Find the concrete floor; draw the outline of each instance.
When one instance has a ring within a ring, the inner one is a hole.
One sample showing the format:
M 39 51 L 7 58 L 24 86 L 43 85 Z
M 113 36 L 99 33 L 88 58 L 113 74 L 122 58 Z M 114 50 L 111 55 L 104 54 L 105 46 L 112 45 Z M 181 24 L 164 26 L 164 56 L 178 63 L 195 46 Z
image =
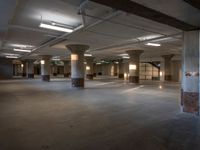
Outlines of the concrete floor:
M 179 84 L 164 84 L 147 82 L 143 82 L 139 85 L 128 84 L 123 81 L 102 78 L 94 81 L 86 81 L 86 88 L 83 90 L 70 89 L 70 80 L 60 79 L 53 79 L 50 83 L 41 82 L 40 79 L 29 80 L 21 79 L 0 81 L 0 150 L 93 150 L 200 150 L 200 120 L 198 117 L 180 112 L 179 98 L 180 94 L 179 89 Z

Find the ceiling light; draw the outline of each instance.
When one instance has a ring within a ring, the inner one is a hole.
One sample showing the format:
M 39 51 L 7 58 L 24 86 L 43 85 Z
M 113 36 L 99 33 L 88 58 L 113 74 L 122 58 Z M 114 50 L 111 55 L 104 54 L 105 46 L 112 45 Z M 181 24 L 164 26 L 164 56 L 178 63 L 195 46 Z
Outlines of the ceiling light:
M 6 58 L 18 58 L 18 56 L 6 56 Z
M 25 52 L 31 52 L 31 50 L 20 49 L 14 48 L 14 51 Z
M 68 28 L 61 27 L 53 25 L 52 25 L 41 23 L 40 26 L 42 28 L 44 28 L 58 31 L 70 33 L 74 31 L 73 30 Z
M 96 65 L 100 65 L 102 63 L 98 62 L 100 63 L 96 63 Z
M 30 45 L 18 44 L 11 44 L 9 45 L 13 47 L 26 48 L 33 48 L 35 46 Z
M 128 56 L 123 56 L 122 58 L 127 59 L 131 58 Z
M 148 43 L 144 45 L 153 46 L 154 46 L 158 47 L 162 45 L 161 44 L 155 43 Z
M 84 56 L 89 57 L 93 56 L 91 55 L 93 54 L 84 54 Z

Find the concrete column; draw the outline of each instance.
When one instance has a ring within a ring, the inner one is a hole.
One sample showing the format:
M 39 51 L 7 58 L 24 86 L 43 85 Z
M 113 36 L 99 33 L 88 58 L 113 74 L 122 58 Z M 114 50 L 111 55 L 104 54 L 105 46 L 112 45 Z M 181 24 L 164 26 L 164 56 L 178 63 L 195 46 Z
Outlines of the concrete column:
M 93 76 L 96 77 L 97 75 L 97 67 L 96 63 L 93 63 Z
M 69 78 L 70 76 L 70 61 L 69 60 L 65 60 L 64 63 L 64 77 Z
M 36 60 L 27 60 L 27 77 L 31 79 L 32 78 L 34 78 L 34 61 Z
M 90 80 L 93 80 L 94 74 L 94 66 L 93 65 L 94 57 L 86 57 L 86 63 L 87 61 L 86 68 L 86 78 Z
M 72 87 L 79 88 L 84 88 L 84 54 L 85 50 L 86 50 L 90 47 L 87 45 L 71 44 L 70 45 L 66 45 L 66 46 L 71 52 L 71 77 Z
M 51 56 L 47 55 L 43 56 L 42 55 L 41 66 L 41 75 L 42 81 L 46 81 L 49 82 L 50 80 L 50 62 Z
M 22 69 L 22 77 L 26 77 L 27 75 L 27 61 L 25 60 L 23 60 L 21 65 Z
M 143 50 L 130 50 L 126 52 L 128 53 L 130 57 L 129 62 L 129 82 L 132 83 L 139 83 L 139 71 L 140 67 L 139 64 L 140 60 L 140 56 L 143 52 Z
M 199 55 L 200 57 L 200 31 L 198 30 L 194 31 L 184 32 L 184 47 L 182 55 L 182 84 L 181 97 L 181 101 L 182 107 L 184 112 L 188 112 L 193 113 L 199 115 L 199 89 L 200 83 L 199 78 L 200 60 Z
M 170 55 L 165 55 L 161 56 L 164 58 L 164 77 L 165 81 L 171 81 L 172 79 L 171 64 L 171 60 L 174 55 L 172 54 Z
M 119 73 L 118 78 L 123 79 L 124 79 L 124 63 L 122 58 L 120 61 L 119 59 Z
M 164 60 L 163 60 L 161 61 L 160 62 L 160 72 L 159 73 L 160 81 L 164 82 L 165 80 L 165 67 Z
M 52 68 L 53 66 L 52 70 L 53 76 L 57 76 L 57 71 L 58 73 L 57 69 L 57 65 L 55 64 L 54 64 L 53 64 Z
M 118 76 L 118 63 L 117 65 L 115 61 L 113 64 L 114 68 L 114 76 Z

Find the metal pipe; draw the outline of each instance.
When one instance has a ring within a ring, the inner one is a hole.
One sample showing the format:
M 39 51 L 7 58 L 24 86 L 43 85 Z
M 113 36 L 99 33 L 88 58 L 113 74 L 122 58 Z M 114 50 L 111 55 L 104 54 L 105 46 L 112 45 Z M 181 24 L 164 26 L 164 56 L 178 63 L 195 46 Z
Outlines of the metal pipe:
M 91 24 L 84 27 L 85 26 L 81 25 L 74 29 L 74 31 L 70 33 L 66 33 L 51 40 L 47 42 L 46 43 L 39 46 L 35 48 L 29 53 L 21 57 L 28 56 L 39 49 L 49 45 L 54 45 L 54 43 L 58 43 L 59 41 L 64 39 L 72 34 L 73 34 L 80 31 L 84 31 L 101 23 L 119 14 L 119 11 L 115 11 L 109 15 L 105 17 L 104 16 L 104 20 L 99 20 Z
M 108 50 L 112 48 L 117 48 L 130 45 L 138 44 L 142 43 L 149 42 L 156 40 L 163 39 L 164 38 L 173 37 L 177 36 L 182 35 L 182 31 L 181 33 L 178 33 L 170 35 L 166 35 L 150 39 L 141 41 L 133 42 L 128 42 L 114 45 L 106 46 L 104 47 L 91 50 L 89 51 L 92 52 L 100 50 L 102 51 L 103 50 Z

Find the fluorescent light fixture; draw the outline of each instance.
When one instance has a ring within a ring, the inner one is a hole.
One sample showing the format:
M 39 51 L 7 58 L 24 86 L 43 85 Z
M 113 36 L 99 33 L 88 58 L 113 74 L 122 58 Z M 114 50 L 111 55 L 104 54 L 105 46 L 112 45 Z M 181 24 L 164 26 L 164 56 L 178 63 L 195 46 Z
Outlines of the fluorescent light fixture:
M 23 66 L 25 65 L 21 64 L 21 68 L 25 67 Z
M 128 56 L 123 56 L 122 58 L 127 59 L 131 58 Z
M 42 60 L 39 62 L 43 65 L 46 63 L 44 62 L 46 61 Z
M 89 57 L 93 56 L 91 55 L 93 54 L 84 54 L 84 56 Z
M 102 63 L 98 62 L 100 63 L 96 63 L 96 65 L 100 65 Z
M 35 46 L 30 45 L 18 44 L 9 44 L 13 47 L 24 48 L 33 48 Z
M 60 61 L 60 58 L 52 58 L 53 61 Z
M 14 56 L 9 55 L 11 56 L 6 56 L 6 58 L 18 58 L 18 56 L 16 56 L 12 55 Z
M 85 66 L 87 63 L 88 62 L 84 62 Z
M 119 64 L 119 62 L 115 62 L 115 64 Z
M 12 50 L 20 52 L 26 52 L 30 53 L 31 51 L 32 50 L 20 49 L 15 48 Z
M 58 31 L 70 33 L 74 31 L 73 30 L 68 28 L 61 27 L 53 25 L 52 25 L 41 23 L 40 26 L 42 28 L 44 28 Z
M 136 70 L 137 68 L 137 66 L 133 64 L 130 64 L 129 66 L 129 70 Z
M 145 45 L 158 47 L 162 45 L 161 44 L 155 43 L 149 43 L 145 44 Z

